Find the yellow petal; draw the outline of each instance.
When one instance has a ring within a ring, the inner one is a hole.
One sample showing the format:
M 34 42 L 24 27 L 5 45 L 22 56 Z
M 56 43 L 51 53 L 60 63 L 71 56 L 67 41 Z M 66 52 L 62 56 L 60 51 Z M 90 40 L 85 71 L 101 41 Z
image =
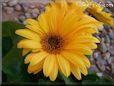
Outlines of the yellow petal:
M 43 65 L 42 64 L 42 67 L 41 67 L 35 71 L 34 70 L 34 74 L 36 74 L 40 72 L 43 68 L 42 69 Z
M 43 31 L 40 30 L 40 28 L 40 27 L 35 26 L 31 25 L 28 24 L 27 26 L 26 24 L 26 28 L 30 30 L 35 32 L 40 35 Z M 38 28 L 39 30 L 37 30 Z
M 48 24 L 46 18 L 46 14 L 42 13 L 43 14 L 39 15 L 38 20 L 41 30 L 45 32 L 46 33 L 47 33 L 49 29 Z
M 89 28 L 84 28 L 76 32 L 77 34 L 75 35 L 79 35 L 81 33 L 88 33 L 92 34 L 97 33 L 99 32 L 97 28 L 93 28 L 87 27 Z
M 66 0 L 55 0 L 55 2 L 58 8 L 61 8 L 65 10 L 66 11 L 68 11 L 67 7 L 67 3 Z
M 67 77 L 69 76 L 71 71 L 70 68 L 70 64 L 69 63 L 63 56 L 59 55 L 58 54 L 57 58 L 59 65 L 59 67 L 63 74 Z
M 68 53 L 67 51 L 67 53 L 65 52 L 61 54 L 64 55 L 66 59 L 68 59 L 74 66 L 78 66 L 81 72 L 85 75 L 87 75 L 87 70 L 85 65 L 83 61 L 80 57 L 80 56 L 77 55 L 72 53 Z
M 43 62 L 45 61 L 42 61 L 33 66 L 29 64 L 28 69 L 28 73 L 34 73 L 35 74 L 41 71 L 43 66 Z
M 82 73 L 83 74 L 86 76 L 88 73 L 88 72 L 85 66 L 81 67 L 80 66 L 80 70 Z
M 67 45 L 66 49 L 73 49 L 77 50 L 77 48 L 79 49 L 79 45 L 80 47 L 82 44 L 83 47 L 83 49 L 85 45 L 85 48 L 89 50 L 91 52 L 90 50 L 92 49 L 96 49 L 97 47 L 98 46 L 94 43 L 99 43 L 100 42 L 97 38 L 90 36 L 86 36 L 84 37 L 85 36 L 76 38 L 76 40 L 71 39 L 74 41 L 70 41 L 72 42 Z M 84 52 L 85 49 L 83 50 Z M 88 54 L 89 54 L 89 53 L 88 52 Z M 77 47 L 77 46 L 78 46 L 78 47 Z M 82 50 L 81 50 L 81 51 L 82 51 Z
M 41 29 L 38 23 L 39 22 L 33 19 L 26 19 L 25 23 L 26 21 L 27 23 L 26 27 L 31 30 L 38 33 L 42 30 Z
M 74 18 L 76 20 L 72 21 L 74 23 L 72 24 L 68 24 L 70 25 L 66 27 L 64 24 L 64 26 L 67 28 L 63 29 L 62 33 L 64 30 L 65 32 L 65 34 L 64 32 L 65 36 L 73 36 L 73 38 L 75 34 L 77 34 L 78 31 L 80 31 L 80 32 L 85 29 L 88 28 L 93 28 L 97 29 L 98 28 L 103 27 L 103 23 L 100 22 L 89 16 L 81 16 L 81 19 L 79 16 L 80 20 L 79 18 L 78 20 Z M 68 21 L 68 20 L 67 19 L 67 21 Z M 88 21 L 87 22 L 87 20 L 88 20 Z M 65 24 L 66 24 L 66 23 L 65 22 Z M 66 31 L 67 31 L 67 32 L 66 33 Z M 76 36 L 77 36 L 78 35 L 76 35 Z
M 97 47 L 97 45 L 93 43 L 86 43 L 84 44 L 92 49 L 96 49 Z
M 55 6 L 52 6 L 50 10 L 51 11 L 46 12 L 46 15 L 45 15 L 49 28 L 49 29 L 51 32 L 55 31 L 57 22 L 57 10 Z
M 75 29 L 71 27 L 74 26 L 75 22 L 76 24 L 77 22 L 80 18 L 81 17 L 77 17 L 77 15 L 72 11 L 68 13 L 67 13 L 64 18 L 61 22 L 62 23 L 61 26 L 61 30 L 62 34 L 66 34 L 74 30 Z M 76 28 L 76 27 L 75 26 L 75 28 Z
M 103 23 L 102 23 L 98 21 L 92 17 L 87 15 L 83 15 L 83 17 L 79 20 L 75 26 L 76 28 L 77 26 L 79 30 L 79 28 L 88 27 L 88 26 L 91 27 L 98 27 L 96 28 L 101 27 L 103 27 Z M 87 22 L 87 20 L 88 20 L 88 21 Z
M 71 58 L 71 61 L 70 58 L 69 59 L 72 63 L 76 63 L 77 60 L 75 60 L 77 57 L 79 61 L 80 58 L 81 62 L 83 61 L 83 63 L 80 64 L 83 65 L 85 64 L 85 66 L 89 68 L 91 65 L 89 59 L 84 55 L 82 53 L 78 53 L 78 52 L 77 53 L 75 51 L 66 51 L 70 53 L 72 53 L 71 56 L 72 56 Z M 65 54 L 67 56 L 67 54 L 66 53 L 62 53 Z M 75 56 L 72 56 L 73 53 Z M 72 57 L 73 57 L 73 58 Z M 73 59 L 74 59 L 74 60 Z M 72 61 L 73 60 L 73 61 Z M 79 62 L 80 62 L 80 61 Z
M 54 69 L 55 61 L 55 56 L 54 55 L 51 55 L 47 56 L 44 62 L 43 67 L 43 72 L 46 77 L 48 77 L 53 70 Z
M 77 37 L 77 41 L 80 42 L 82 41 L 82 42 L 91 42 L 100 43 L 100 41 L 96 38 L 92 36 L 87 36 L 78 38 Z M 83 41 L 83 40 L 84 37 L 85 41 Z M 89 41 L 89 40 L 90 40 L 91 41 Z
M 52 71 L 51 72 L 49 76 L 51 78 L 49 79 L 53 81 L 57 78 L 58 72 L 58 65 L 56 60 L 57 60 L 55 56 L 55 63 Z
M 32 55 L 32 58 L 30 62 L 30 65 L 33 65 L 31 66 L 35 65 L 40 62 L 48 56 L 49 55 L 45 52 L 38 52 L 40 53 L 36 53 Z
M 83 60 L 83 61 L 87 68 L 88 66 L 88 69 L 91 65 L 89 59 L 85 56 L 81 54 L 78 54 L 74 53 L 78 56 L 79 56 L 80 59 Z
M 81 57 L 79 57 L 73 53 L 72 53 L 68 51 L 64 51 L 63 53 L 62 51 L 62 55 L 69 61 L 74 65 L 77 65 L 78 63 L 79 67 L 83 67 L 84 66 L 84 62 L 79 58 Z
M 17 46 L 19 47 L 17 48 L 23 48 L 36 49 L 40 49 L 41 47 L 41 46 L 40 42 L 35 41 L 26 39 L 24 39 L 20 41 Z
M 81 80 L 81 74 L 80 70 L 78 66 L 71 65 L 71 71 L 74 76 L 79 80 Z
M 34 53 L 39 52 L 43 49 L 33 49 L 32 52 Z
M 56 21 L 57 21 L 56 29 L 57 30 L 55 31 L 60 33 L 61 31 L 61 24 L 62 26 L 61 20 L 63 20 L 65 15 L 65 10 L 63 9 L 58 9 L 58 13 Z
M 28 49 L 23 49 L 22 53 L 22 57 L 23 56 L 30 52 L 32 50 Z
M 16 30 L 16 34 L 17 34 L 26 38 L 31 39 L 38 41 L 40 41 L 40 37 L 38 36 L 39 35 L 34 32 L 28 29 L 18 29 L 20 30 Z
M 37 21 L 33 19 L 26 19 L 25 22 L 30 25 L 34 25 L 37 26 L 38 25 L 38 21 Z
M 86 10 L 87 7 L 86 5 L 85 6 L 81 6 L 81 4 L 86 4 L 85 3 L 78 0 L 73 0 L 71 1 L 71 0 L 69 0 L 69 2 L 68 2 L 69 6 L 68 6 L 68 11 L 70 11 L 70 10 L 74 10 L 75 14 L 77 14 L 78 16 L 82 16 L 83 15 L 85 10 Z M 69 3 L 70 3 L 70 4 Z
M 74 50 L 75 52 L 79 52 L 83 53 L 87 55 L 91 55 L 92 54 L 92 50 L 87 46 L 86 46 L 83 44 L 75 44 L 73 45 L 69 45 L 64 49 L 69 50 Z
M 27 56 L 24 61 L 25 64 L 28 64 L 31 60 L 34 54 L 35 53 L 32 53 L 28 55 Z
M 79 43 L 100 43 L 100 41 L 96 38 L 92 36 L 79 36 L 81 37 L 77 37 L 76 40 L 75 40 L 72 42 L 70 42 L 74 44 Z
M 52 3 L 50 2 L 51 3 L 45 6 L 45 11 L 50 11 L 51 7 L 51 5 L 50 4 Z

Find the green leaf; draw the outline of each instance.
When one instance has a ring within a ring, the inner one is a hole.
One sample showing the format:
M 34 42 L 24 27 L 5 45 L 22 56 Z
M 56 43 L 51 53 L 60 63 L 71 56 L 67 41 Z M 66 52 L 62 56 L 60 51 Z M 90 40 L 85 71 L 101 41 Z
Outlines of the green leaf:
M 27 67 L 24 63 L 24 61 L 23 63 L 24 58 L 21 54 L 21 50 L 17 49 L 17 45 L 18 41 L 22 38 L 20 37 L 15 34 L 15 30 L 21 28 L 23 28 L 23 25 L 19 24 L 15 22 L 4 22 L 2 23 L 3 25 L 3 46 L 4 44 L 3 49 L 4 51 L 8 53 L 5 53 L 3 58 L 2 61 L 3 65 L 2 67 L 3 71 L 6 75 L 8 82 L 15 83 L 19 82 L 17 83 L 29 82 L 33 80 L 34 79 L 30 77 L 33 75 L 28 74 L 27 71 Z M 10 37 L 11 39 L 9 42 Z M 11 44 L 13 45 L 8 45 Z
M 114 82 L 114 80 L 109 76 L 104 76 L 103 79 L 107 82 Z
M 24 25 L 18 23 L 14 21 L 5 21 L 3 22 L 2 23 L 2 37 L 5 37 L 10 36 L 13 40 L 13 36 L 14 38 L 16 34 L 15 35 L 15 31 L 18 29 L 20 29 L 24 28 Z
M 105 84 L 113 84 L 114 86 L 114 81 L 111 77 L 106 75 L 107 76 L 103 76 L 99 81 L 96 81 L 96 83 L 102 83 L 103 82 Z
M 40 79 L 39 78 L 38 84 L 41 85 L 53 85 L 55 83 L 53 82 L 48 79 L 48 80 L 44 78 Z
M 50 77 L 45 77 L 43 73 L 43 71 L 41 71 L 37 74 L 36 74 L 34 78 L 35 78 L 35 80 L 36 84 L 41 85 L 61 85 L 59 84 L 65 85 L 62 79 L 61 81 L 57 76 L 57 79 L 54 81 L 52 81 L 48 78 Z
M 114 80 L 112 79 L 110 78 L 112 77 L 107 76 L 103 77 L 99 77 L 94 73 L 90 73 L 92 74 L 89 74 L 83 78 L 82 83 L 82 85 L 104 85 L 108 84 L 106 85 L 110 84 L 114 84 Z
M 99 79 L 100 79 L 96 74 L 91 72 L 91 73 L 86 76 L 82 78 L 82 85 L 88 85 L 95 84 L 95 82 Z
M 2 46 L 3 56 L 11 49 L 9 48 L 13 48 L 11 47 L 17 43 L 17 40 L 18 42 L 21 37 L 16 35 L 15 32 L 17 29 L 24 28 L 24 25 L 18 23 L 14 21 L 6 21 L 2 22 L 2 44 L 3 48 Z M 17 39 L 17 37 L 18 37 L 18 38 Z M 20 38 L 19 39 L 19 37 L 20 37 Z
M 5 56 L 7 52 L 11 49 L 13 45 L 12 41 L 10 37 L 4 37 L 2 40 L 2 56 Z
M 66 85 L 72 85 L 77 83 L 75 82 L 74 82 L 71 76 L 67 77 L 66 77 L 60 72 L 59 71 L 58 77 L 65 82 Z
M 87 80 L 95 81 L 100 78 L 95 74 L 89 74 L 83 78 L 82 81 Z
M 28 68 L 26 67 L 25 66 L 25 65 L 23 61 L 24 57 L 21 56 L 21 51 L 16 48 L 16 46 L 14 46 L 7 54 L 3 59 L 3 71 L 7 76 L 8 81 L 11 82 L 21 82 L 21 83 L 25 81 L 29 81 L 29 76 L 28 78 L 29 74 L 28 76 L 26 69 Z
M 3 61 L 3 70 L 6 70 L 3 72 L 8 72 L 9 74 L 13 73 L 11 71 L 10 73 L 11 69 L 13 70 L 17 70 L 15 69 L 17 66 L 18 65 L 14 65 L 19 61 L 20 61 L 22 57 L 21 58 L 21 53 L 20 52 L 16 47 L 15 45 L 7 54 L 8 55 L 4 56 Z

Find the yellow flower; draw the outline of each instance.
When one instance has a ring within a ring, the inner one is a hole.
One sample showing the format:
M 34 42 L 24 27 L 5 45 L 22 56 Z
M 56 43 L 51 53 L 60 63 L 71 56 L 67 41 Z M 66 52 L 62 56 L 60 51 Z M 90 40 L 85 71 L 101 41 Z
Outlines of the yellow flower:
M 17 34 L 25 38 L 18 43 L 18 48 L 23 48 L 23 55 L 27 54 L 30 50 L 30 54 L 25 58 L 25 64 L 27 64 L 29 63 L 28 69 L 28 73 L 33 73 L 35 74 L 43 70 L 43 72 L 45 76 L 51 78 L 49 79 L 53 81 L 57 78 L 58 72 L 58 71 L 62 73 L 67 77 L 72 73 L 79 81 L 81 78 L 81 73 L 85 75 L 87 75 L 87 68 L 91 67 L 90 66 L 90 63 L 86 55 L 91 55 L 92 53 L 92 49 L 98 48 L 97 47 L 96 43 L 99 43 L 99 40 L 93 36 L 93 34 L 98 32 L 98 29 L 96 28 L 102 27 L 102 23 L 98 21 L 90 16 L 89 16 L 83 12 L 82 8 L 75 8 L 79 11 L 74 10 L 76 9 L 72 7 L 69 6 L 72 6 L 66 3 L 67 2 L 61 3 L 56 3 L 52 2 L 51 4 L 47 6 L 45 12 L 41 13 L 38 18 L 37 20 L 32 19 L 28 19 L 26 20 L 27 24 L 25 29 L 20 29 L 16 31 L 16 35 Z
M 89 3 L 89 7 L 87 9 L 88 12 L 97 19 L 102 22 L 110 25 L 113 27 L 114 27 L 114 22 L 112 17 L 110 16 L 112 16 L 111 13 L 108 13 L 102 10 L 105 9 L 98 4 L 94 2 L 87 2 Z
M 78 9 L 79 7 L 80 6 L 76 7 L 77 5 L 74 6 L 75 2 L 76 3 L 82 7 L 79 8 L 85 8 L 84 10 L 84 12 L 86 8 L 87 10 L 86 12 L 87 12 L 99 21 L 104 22 L 102 23 L 108 24 L 113 27 L 114 27 L 114 18 L 110 17 L 113 15 L 110 13 L 108 13 L 102 10 L 104 10 L 104 7 L 103 7 L 99 4 L 95 2 L 92 0 L 65 0 L 69 3 L 72 4 L 73 8 L 76 8 Z M 61 0 L 59 0 L 59 1 L 60 1 Z M 103 2 L 103 1 L 102 0 L 102 2 Z

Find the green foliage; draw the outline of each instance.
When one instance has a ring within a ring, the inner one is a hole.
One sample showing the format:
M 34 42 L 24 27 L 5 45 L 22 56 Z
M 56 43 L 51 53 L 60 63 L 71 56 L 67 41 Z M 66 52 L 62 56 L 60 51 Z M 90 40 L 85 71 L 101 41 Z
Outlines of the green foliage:
M 3 54 L 3 58 L 2 62 L 3 64 L 2 68 L 3 66 L 3 71 L 6 75 L 7 81 L 12 83 L 21 82 L 21 83 L 26 81 L 30 82 L 28 81 L 30 80 L 27 73 L 25 69 L 27 68 L 23 63 L 23 61 L 24 57 L 22 57 L 21 52 L 21 50 L 17 49 L 17 45 L 16 47 L 17 42 L 20 40 L 20 37 L 15 34 L 15 30 L 17 29 L 24 28 L 24 26 L 15 22 L 4 22 L 2 23 L 3 29 L 2 43 L 3 47 L 2 48 L 3 52 L 2 50 Z
M 4 81 L 2 82 L 7 81 L 7 83 L 13 83 L 17 84 L 16 83 L 20 84 L 29 83 L 42 84 L 51 85 L 58 84 L 67 85 L 80 84 L 84 85 L 91 84 L 101 84 L 107 82 L 105 83 L 110 83 L 110 84 L 114 82 L 110 77 L 106 77 L 100 78 L 96 75 L 93 73 L 91 73 L 84 77 L 83 78 L 81 81 L 79 81 L 72 75 L 68 77 L 66 77 L 61 73 L 59 72 L 58 76 L 55 82 L 50 81 L 49 78 L 44 77 L 43 73 L 42 72 L 42 71 L 39 73 L 35 75 L 31 74 L 28 74 L 27 71 L 27 66 L 29 65 L 25 65 L 23 61 L 25 57 L 22 56 L 21 53 L 22 50 L 21 49 L 17 49 L 17 44 L 20 39 L 22 39 L 21 37 L 16 35 L 15 32 L 17 29 L 24 28 L 24 26 L 15 22 L 3 22 L 2 24 L 3 28 L 2 30 L 3 36 L 2 34 L 2 39 L 3 61 L 2 59 L 3 63 L 3 73 L 4 73 L 6 77 Z
M 88 74 L 87 76 L 83 78 L 82 83 L 82 85 L 103 85 L 110 84 L 114 84 L 114 80 L 110 77 L 109 76 L 103 77 L 99 77 L 93 73 L 92 74 Z
M 16 23 L 15 21 L 9 21 L 11 22 L 8 21 L 6 22 L 2 22 L 2 29 L 3 27 L 2 32 L 2 36 L 5 37 L 10 36 L 11 38 L 15 38 L 16 37 L 15 30 L 24 28 L 24 25 Z

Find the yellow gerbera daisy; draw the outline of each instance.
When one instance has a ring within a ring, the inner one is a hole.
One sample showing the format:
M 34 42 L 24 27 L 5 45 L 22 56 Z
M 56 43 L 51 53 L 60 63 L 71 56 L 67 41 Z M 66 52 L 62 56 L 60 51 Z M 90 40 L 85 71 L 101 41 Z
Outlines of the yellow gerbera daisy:
M 86 12 L 88 12 L 89 14 L 96 18 L 98 21 L 101 21 L 101 22 L 111 25 L 112 27 L 114 27 L 114 19 L 111 17 L 112 15 L 111 13 L 108 13 L 102 10 L 104 10 L 104 7 L 101 6 L 101 5 L 93 1 L 93 0 L 66 0 L 68 3 L 72 4 L 72 6 L 75 6 L 73 8 L 77 8 L 76 5 L 74 5 L 75 3 L 81 6 L 81 8 L 84 8 L 88 10 Z M 57 0 L 58 1 L 58 0 Z M 59 1 L 60 1 L 60 0 Z M 100 0 L 99 0 L 100 1 Z M 104 2 L 104 1 L 103 1 Z M 82 5 L 82 6 L 81 5 Z
M 102 22 L 110 25 L 113 27 L 114 27 L 114 22 L 112 16 L 111 18 L 112 14 L 110 13 L 106 13 L 108 12 L 103 11 L 104 8 L 98 4 L 94 2 L 88 2 L 89 6 L 87 9 L 88 12 L 97 19 Z
M 91 67 L 90 66 L 90 63 L 88 59 L 85 55 L 91 55 L 92 53 L 92 49 L 98 48 L 97 47 L 96 43 L 99 43 L 99 40 L 92 35 L 93 34 L 98 32 L 97 28 L 102 27 L 102 23 L 98 21 L 90 16 L 86 15 L 83 11 L 86 8 L 75 8 L 82 11 L 76 11 L 75 10 L 75 9 L 65 2 L 63 3 L 56 3 L 52 2 L 51 4 L 47 6 L 45 12 L 41 13 L 38 18 L 37 20 L 32 19 L 28 19 L 26 20 L 27 24 L 25 29 L 20 29 L 16 31 L 16 35 L 17 34 L 25 38 L 18 43 L 18 48 L 23 48 L 23 55 L 27 54 L 30 50 L 31 52 L 25 59 L 25 64 L 28 64 L 29 62 L 28 71 L 29 73 L 33 73 L 35 74 L 42 70 L 45 76 L 51 78 L 49 79 L 53 81 L 57 78 L 58 72 L 59 71 L 65 75 L 67 77 L 72 73 L 79 81 L 81 78 L 81 73 L 85 75 L 87 75 L 87 68 Z

